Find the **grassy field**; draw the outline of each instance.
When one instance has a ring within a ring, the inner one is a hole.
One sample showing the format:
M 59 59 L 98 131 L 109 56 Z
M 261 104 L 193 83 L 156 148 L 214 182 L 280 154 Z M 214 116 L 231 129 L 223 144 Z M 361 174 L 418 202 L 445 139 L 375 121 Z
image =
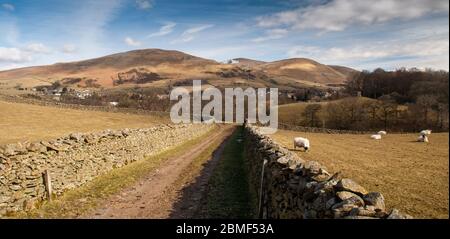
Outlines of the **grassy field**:
M 136 115 L 120 113 L 114 113 L 95 111 L 89 111 L 57 108 L 17 103 L 12 103 L 0 101 L 0 145 L 10 143 L 14 143 L 20 141 L 37 141 L 59 137 L 72 132 L 89 132 L 107 129 L 149 127 L 158 123 L 167 122 L 163 118 L 156 116 Z
M 209 189 L 207 199 L 207 210 L 208 218 L 214 218 L 231 219 L 235 218 L 242 219 L 254 218 L 252 207 L 255 203 L 252 199 L 247 178 L 247 172 L 244 161 L 244 145 L 239 140 L 242 136 L 242 127 L 238 128 L 225 146 L 220 162 L 215 169 L 210 181 Z
M 326 106 L 331 103 L 338 103 L 348 98 L 334 100 L 330 101 L 312 102 L 300 102 L 281 105 L 279 107 L 279 121 L 282 123 L 294 125 L 301 125 L 301 121 L 304 119 L 302 115 L 308 105 L 314 104 L 318 104 L 322 106 L 318 113 L 319 118 L 323 120 L 326 115 Z M 377 101 L 371 98 L 363 97 L 354 98 L 354 100 L 357 100 L 362 103 L 362 102 Z M 407 110 L 407 106 L 403 105 L 399 105 L 398 108 L 400 110 Z
M 284 145 L 289 149 L 293 149 L 293 137 L 299 136 L 306 137 L 311 141 L 311 148 L 310 152 L 297 151 L 298 155 L 307 160 L 315 160 L 326 166 L 331 173 L 341 171 L 345 177 L 352 178 L 370 191 L 379 191 L 386 197 L 387 208 L 397 208 L 417 218 L 448 218 L 449 202 L 449 133 L 438 133 L 430 135 L 430 143 L 426 144 L 415 142 L 417 134 L 395 134 L 387 135 L 380 141 L 371 140 L 368 135 L 335 135 L 315 133 L 307 133 L 281 130 L 271 136 L 278 142 Z
M 302 114 L 307 106 L 310 104 L 321 104 L 323 108 L 324 107 L 329 103 L 327 102 L 316 102 L 312 103 L 306 102 L 297 102 L 299 103 L 294 103 L 282 105 L 279 106 L 279 121 L 282 123 L 290 124 L 294 125 L 295 124 L 299 124 L 301 119 L 302 119 Z M 322 116 L 322 112 L 320 112 L 319 114 L 320 118 Z
M 97 177 L 91 181 L 80 187 L 69 191 L 51 201 L 45 201 L 36 209 L 28 213 L 22 212 L 10 216 L 13 218 L 75 218 L 88 212 L 98 207 L 101 202 L 124 188 L 134 184 L 142 177 L 158 168 L 162 163 L 172 157 L 178 157 L 182 155 L 197 144 L 198 144 L 208 135 L 218 128 L 214 128 L 202 135 L 166 150 L 160 153 L 117 169 L 115 169 L 103 175 Z

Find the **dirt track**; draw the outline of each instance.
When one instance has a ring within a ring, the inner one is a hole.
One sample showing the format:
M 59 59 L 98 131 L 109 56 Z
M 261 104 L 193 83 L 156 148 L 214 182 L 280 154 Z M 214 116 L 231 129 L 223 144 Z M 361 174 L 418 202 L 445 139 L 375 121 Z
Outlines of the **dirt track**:
M 145 176 L 135 184 L 110 197 L 99 205 L 103 205 L 87 215 L 82 216 L 81 218 L 194 218 L 201 208 L 204 192 L 215 165 L 219 158 L 224 143 L 234 130 L 234 127 L 227 126 L 223 126 L 203 141 L 194 146 L 181 156 L 167 159 L 161 167 Z M 219 142 L 220 143 L 213 154 L 197 172 L 189 172 L 188 176 L 184 175 L 194 161 L 206 150 Z

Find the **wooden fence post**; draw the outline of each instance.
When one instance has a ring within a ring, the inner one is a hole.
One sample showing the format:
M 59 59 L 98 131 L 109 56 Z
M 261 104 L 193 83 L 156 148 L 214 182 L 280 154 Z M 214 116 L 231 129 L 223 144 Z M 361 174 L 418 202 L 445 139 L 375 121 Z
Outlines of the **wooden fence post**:
M 51 201 L 52 197 L 52 187 L 51 178 L 50 174 L 48 170 L 45 170 L 43 174 L 44 178 L 44 182 L 47 195 L 48 202 L 49 201 Z
M 263 185 L 264 177 L 265 165 L 267 164 L 268 160 L 266 159 L 264 159 L 262 167 L 261 175 L 260 186 L 259 204 L 258 207 L 258 218 L 260 218 L 260 220 L 263 216 L 262 206 L 263 202 L 264 189 Z

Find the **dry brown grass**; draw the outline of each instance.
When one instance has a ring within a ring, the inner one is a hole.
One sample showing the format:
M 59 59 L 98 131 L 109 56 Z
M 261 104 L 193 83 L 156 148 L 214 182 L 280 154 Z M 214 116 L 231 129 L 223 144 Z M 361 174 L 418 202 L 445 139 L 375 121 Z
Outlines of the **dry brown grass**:
M 281 105 L 279 107 L 279 122 L 287 124 L 299 124 L 302 119 L 303 119 L 302 114 L 307 106 L 313 104 L 320 104 L 322 107 L 318 114 L 319 118 L 323 119 L 326 114 L 326 106 L 331 103 L 339 103 L 348 98 L 334 100 L 330 101 L 312 102 L 299 102 Z M 357 97 L 352 98 L 361 102 L 374 101 L 378 101 L 373 99 L 365 97 Z M 403 111 L 408 110 L 408 106 L 404 105 L 398 105 L 398 110 Z M 432 112 L 429 114 L 434 114 Z M 435 117 L 434 115 L 431 117 Z
M 313 70 L 317 68 L 316 66 L 310 63 L 294 63 L 292 64 L 288 64 L 284 66 L 280 67 L 280 69 L 299 69 L 309 71 Z
M 40 207 L 30 212 L 21 212 L 11 215 L 11 218 L 76 218 L 98 207 L 101 202 L 124 188 L 131 186 L 147 174 L 158 168 L 164 162 L 172 157 L 180 157 L 198 144 L 202 142 L 206 136 L 211 135 L 217 128 L 215 127 L 202 135 L 187 141 L 179 145 L 169 148 L 164 151 L 120 168 L 115 169 L 97 177 L 91 181 L 80 187 L 66 192 L 61 196 L 50 202 L 46 201 L 42 202 Z
M 124 72 L 134 68 L 144 68 L 162 76 L 164 80 L 152 82 L 144 85 L 150 87 L 160 87 L 178 80 L 207 78 L 212 79 L 220 78 L 219 83 L 233 81 L 238 79 L 221 78 L 206 72 L 217 72 L 224 68 L 234 68 L 236 64 L 221 64 L 215 61 L 196 57 L 177 51 L 168 51 L 157 49 L 143 49 L 115 54 L 88 60 L 43 66 L 22 68 L 4 71 L 0 71 L 0 85 L 10 88 L 20 83 L 23 87 L 32 87 L 50 83 L 68 77 L 84 77 L 97 80 L 97 84 L 107 88 L 114 87 L 112 77 L 117 77 L 118 72 Z M 324 65 L 309 59 L 300 59 L 296 58 L 272 62 L 262 62 L 246 59 L 240 67 L 251 68 L 253 72 L 262 72 L 270 78 L 276 79 L 280 87 L 288 85 L 325 87 L 330 83 L 344 83 L 347 79 L 346 73 L 353 70 L 343 67 L 332 67 Z M 266 81 L 259 78 L 259 84 L 268 85 Z
M 315 133 L 307 133 L 281 130 L 271 137 L 291 150 L 293 146 L 292 139 L 297 136 L 307 137 L 311 142 L 311 150 L 307 152 L 297 151 L 298 155 L 307 160 L 315 160 L 326 166 L 331 173 L 341 171 L 345 177 L 351 178 L 360 183 L 369 190 L 382 192 L 385 197 L 388 208 L 397 208 L 418 218 L 448 218 L 449 200 L 449 154 L 448 133 L 437 133 L 431 135 L 429 144 L 415 142 L 417 134 L 392 134 L 384 136 L 380 141 L 371 140 L 368 135 L 335 135 Z
M 17 103 L 12 103 L 0 101 L 0 145 L 8 143 L 14 143 L 20 141 L 37 141 L 59 137 L 74 132 L 91 132 L 106 129 L 149 127 L 159 123 L 166 122 L 166 119 L 156 116 L 136 115 L 120 113 L 114 113 L 95 111 L 89 111 L 57 108 Z
M 302 119 L 302 114 L 307 106 L 310 104 L 321 104 L 323 108 L 324 107 L 329 103 L 325 101 L 323 102 L 316 102 L 312 103 L 306 102 L 301 102 L 282 105 L 279 106 L 279 114 L 278 114 L 280 122 L 288 124 L 299 124 Z M 322 117 L 322 110 L 321 109 L 320 114 Z

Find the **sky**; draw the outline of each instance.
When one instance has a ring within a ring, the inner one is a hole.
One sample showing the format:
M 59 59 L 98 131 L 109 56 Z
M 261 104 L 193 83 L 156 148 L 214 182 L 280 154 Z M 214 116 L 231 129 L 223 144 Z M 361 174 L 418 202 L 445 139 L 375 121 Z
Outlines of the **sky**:
M 449 0 L 281 0 L 276 1 L 260 0 L 95 0 L 0 0 L 0 70 L 30 66 L 82 60 L 135 49 L 156 48 L 181 51 L 197 56 L 221 61 L 241 57 L 267 61 L 271 61 L 297 57 L 310 58 L 324 64 L 348 66 L 360 70 L 371 70 L 380 67 L 390 70 L 402 67 L 428 68 L 449 70 Z

